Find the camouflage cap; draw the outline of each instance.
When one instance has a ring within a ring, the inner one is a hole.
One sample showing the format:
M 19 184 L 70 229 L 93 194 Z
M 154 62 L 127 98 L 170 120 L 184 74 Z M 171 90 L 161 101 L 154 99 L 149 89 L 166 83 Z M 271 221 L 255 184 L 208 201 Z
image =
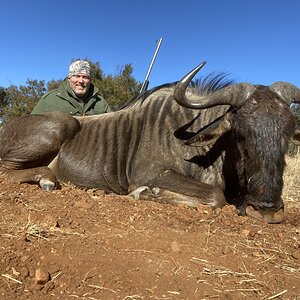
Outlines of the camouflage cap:
M 83 74 L 87 75 L 91 77 L 91 69 L 90 65 L 87 61 L 81 60 L 77 60 L 72 63 L 71 64 L 69 68 L 69 72 L 68 76 L 69 78 L 73 76 L 74 75 L 79 74 Z

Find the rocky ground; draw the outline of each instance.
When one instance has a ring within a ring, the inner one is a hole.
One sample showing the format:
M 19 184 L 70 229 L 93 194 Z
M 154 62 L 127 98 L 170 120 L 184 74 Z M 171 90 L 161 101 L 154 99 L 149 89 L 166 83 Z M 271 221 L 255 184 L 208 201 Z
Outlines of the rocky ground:
M 4 181 L 0 183 L 0 299 L 102 299 L 106 300 L 177 299 L 300 299 L 300 221 L 299 168 L 295 170 L 300 160 L 294 160 L 290 165 L 294 171 L 286 175 L 284 195 L 286 206 L 285 221 L 281 224 L 271 225 L 237 215 L 234 207 L 228 205 L 222 210 L 213 211 L 206 207 L 200 207 L 196 210 L 184 207 L 172 206 L 145 201 L 135 201 L 129 197 L 106 194 L 102 191 L 84 190 L 68 185 L 51 193 L 44 192 L 34 185 L 9 183 Z

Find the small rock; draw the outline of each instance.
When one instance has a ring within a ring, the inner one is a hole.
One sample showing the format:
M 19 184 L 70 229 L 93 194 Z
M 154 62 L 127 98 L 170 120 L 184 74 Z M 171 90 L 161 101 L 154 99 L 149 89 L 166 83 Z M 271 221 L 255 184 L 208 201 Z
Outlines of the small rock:
M 47 294 L 49 291 L 53 290 L 55 286 L 53 281 L 48 281 L 45 285 L 43 289 L 43 294 Z
M 26 267 L 22 267 L 20 270 L 20 278 L 23 280 L 27 277 L 29 276 L 29 271 Z
M 43 289 L 43 285 L 34 283 L 28 286 L 28 291 L 34 293 Z
M 21 234 L 20 232 L 19 238 L 21 241 L 25 241 L 26 242 L 30 241 L 28 238 L 28 236 L 26 232 L 22 232 Z
M 241 230 L 240 234 L 244 237 L 248 237 L 251 231 L 247 229 L 242 229 L 244 230 Z
M 35 283 L 39 284 L 43 284 L 42 285 L 46 283 L 50 280 L 50 274 L 46 271 L 42 269 L 37 269 L 35 273 Z
M 46 215 L 42 221 L 42 224 L 47 226 L 48 227 L 59 227 L 57 218 L 53 216 L 50 215 Z
M 28 255 L 22 255 L 20 259 L 23 263 L 24 262 L 29 261 L 27 260 L 31 257 Z
M 292 253 L 292 257 L 295 259 L 300 259 L 300 251 L 295 251 Z
M 88 209 L 92 208 L 94 203 L 91 201 L 84 200 L 80 200 L 76 202 L 74 206 L 79 208 Z
M 180 252 L 181 248 L 177 241 L 173 241 L 171 244 L 171 251 L 174 252 Z
M 226 255 L 227 254 L 231 251 L 230 250 L 229 246 L 225 245 L 227 246 L 224 246 L 222 250 L 221 249 L 222 254 Z

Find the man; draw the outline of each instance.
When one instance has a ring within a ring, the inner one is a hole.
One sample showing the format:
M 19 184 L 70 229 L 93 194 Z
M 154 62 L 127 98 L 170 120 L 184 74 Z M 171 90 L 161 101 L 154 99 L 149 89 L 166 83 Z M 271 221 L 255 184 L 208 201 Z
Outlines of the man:
M 93 85 L 91 77 L 91 71 L 90 64 L 84 60 L 77 60 L 70 64 L 68 76 L 57 89 L 52 90 L 43 96 L 39 101 L 33 110 L 31 114 L 37 114 L 54 111 L 58 111 L 65 112 L 72 115 L 91 115 L 104 113 L 112 111 L 111 109 L 103 97 L 98 93 L 98 89 Z

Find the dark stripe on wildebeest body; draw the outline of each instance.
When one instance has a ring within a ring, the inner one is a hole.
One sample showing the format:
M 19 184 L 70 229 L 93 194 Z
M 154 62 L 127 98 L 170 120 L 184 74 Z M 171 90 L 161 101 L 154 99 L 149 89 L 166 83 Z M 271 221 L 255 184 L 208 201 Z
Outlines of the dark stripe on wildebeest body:
M 268 87 L 245 83 L 235 84 L 220 84 L 220 78 L 216 77 L 197 88 L 189 87 L 191 79 L 203 65 L 202 63 L 176 84 L 169 84 L 154 88 L 138 96 L 118 111 L 97 116 L 83 117 L 74 117 L 60 113 L 21 117 L 5 125 L 0 132 L 0 170 L 3 175 L 17 181 L 34 181 L 39 183 L 44 190 L 52 190 L 56 182 L 55 174 L 59 181 L 70 182 L 82 187 L 102 189 L 120 194 L 131 194 L 135 196 L 147 186 L 149 192 L 146 196 L 156 201 L 170 203 L 182 203 L 195 208 L 200 203 L 218 207 L 225 205 L 225 195 L 227 201 L 236 205 L 240 213 L 272 223 L 280 222 L 283 218 L 283 202 L 281 198 L 283 183 L 284 157 L 287 150 L 289 138 L 300 139 L 299 134 L 295 134 L 295 120 L 289 107 L 291 103 L 300 103 L 300 89 L 288 83 L 277 82 Z M 46 167 L 48 160 L 58 154 L 57 158 L 50 164 L 51 170 Z

